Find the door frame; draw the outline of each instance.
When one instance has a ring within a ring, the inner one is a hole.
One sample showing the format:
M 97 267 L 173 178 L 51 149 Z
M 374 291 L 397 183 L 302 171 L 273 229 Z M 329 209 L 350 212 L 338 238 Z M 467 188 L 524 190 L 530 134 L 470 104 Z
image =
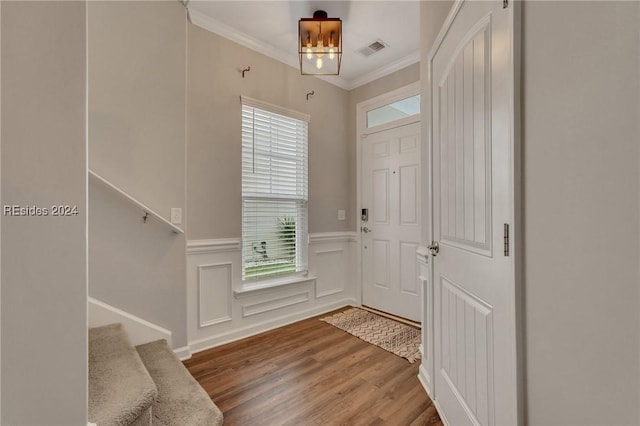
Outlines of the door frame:
M 510 189 L 513 206 L 513 217 L 511 221 L 513 228 L 510 232 L 510 241 L 514 267 L 512 272 L 514 279 L 514 308 L 515 358 L 517 418 L 520 425 L 524 424 L 525 401 L 524 396 L 524 318 L 523 231 L 522 191 L 523 187 L 522 165 L 521 100 L 521 60 L 522 6 L 520 1 L 512 0 L 506 2 L 506 7 L 513 8 L 513 18 L 510 22 L 512 38 L 510 65 L 512 80 L 508 82 L 513 103 L 510 107 L 510 130 L 511 148 L 510 164 L 512 185 Z M 434 194 L 433 181 L 433 99 L 431 92 L 433 81 L 433 60 L 455 18 L 466 0 L 455 0 L 433 44 L 421 61 L 426 67 L 427 80 L 422 87 L 422 112 L 425 119 L 422 126 L 423 136 L 426 140 L 426 150 L 428 168 L 427 187 L 429 204 L 428 209 L 429 222 L 427 226 L 429 242 L 434 236 L 433 201 Z M 432 257 L 432 261 L 428 263 L 429 280 L 434 283 L 434 271 L 433 262 L 438 260 Z M 437 398 L 437 390 L 434 383 L 432 398 L 437 409 L 440 410 Z M 439 350 L 439 346 L 434 340 L 435 350 Z
M 362 306 L 364 290 L 362 268 L 362 246 L 361 229 L 363 225 L 361 219 L 360 213 L 362 208 L 362 184 L 361 180 L 362 166 L 362 140 L 371 134 L 418 122 L 421 122 L 422 112 L 418 114 L 370 128 L 366 128 L 366 116 L 367 112 L 382 106 L 416 95 L 421 95 L 421 111 L 423 106 L 421 86 L 419 79 L 418 81 L 391 91 L 382 94 L 361 102 L 356 105 L 356 206 L 355 217 L 356 221 L 357 245 L 356 255 L 357 267 L 356 281 L 360 288 L 356 296 L 358 305 Z M 421 159 L 421 170 L 424 170 L 424 153 Z M 423 235 L 426 223 L 423 219 L 422 228 Z M 421 172 L 421 179 L 425 175 Z M 422 206 L 424 206 L 424 200 L 422 200 Z M 423 190 L 422 198 L 425 195 Z M 422 148 L 422 152 L 426 151 Z

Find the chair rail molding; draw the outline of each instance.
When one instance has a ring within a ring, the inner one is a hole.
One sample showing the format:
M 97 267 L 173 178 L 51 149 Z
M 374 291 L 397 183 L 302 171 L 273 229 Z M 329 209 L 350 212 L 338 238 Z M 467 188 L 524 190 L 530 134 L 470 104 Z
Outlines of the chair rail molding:
M 237 251 L 241 250 L 242 244 L 242 240 L 239 238 L 229 238 L 225 239 L 213 239 L 191 240 L 187 241 L 187 254 L 200 254 L 209 253 Z
M 345 242 L 357 242 L 358 240 L 359 234 L 355 232 L 325 232 L 323 233 L 315 233 L 309 234 L 309 240 L 310 244 L 316 243 Z

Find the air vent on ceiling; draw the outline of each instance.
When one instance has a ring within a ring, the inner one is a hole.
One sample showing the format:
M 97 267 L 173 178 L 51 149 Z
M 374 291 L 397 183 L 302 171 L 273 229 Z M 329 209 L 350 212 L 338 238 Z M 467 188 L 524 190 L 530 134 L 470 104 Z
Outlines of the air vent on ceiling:
M 368 46 L 362 48 L 358 50 L 358 52 L 367 57 L 384 49 L 388 47 L 388 45 L 382 41 L 380 40 L 376 40 L 368 45 Z

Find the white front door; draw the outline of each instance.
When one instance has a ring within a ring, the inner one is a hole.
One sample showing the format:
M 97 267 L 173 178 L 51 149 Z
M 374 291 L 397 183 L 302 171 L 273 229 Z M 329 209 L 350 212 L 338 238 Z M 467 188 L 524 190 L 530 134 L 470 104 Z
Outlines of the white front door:
M 449 425 L 514 425 L 518 423 L 517 397 L 514 252 L 512 244 L 505 254 L 504 233 L 508 225 L 513 236 L 514 211 L 514 136 L 513 5 L 503 9 L 503 1 L 467 1 L 460 4 L 456 16 L 443 28 L 444 38 L 430 59 L 432 104 L 433 237 L 439 244 L 439 254 L 434 258 L 435 396 L 442 416 Z
M 421 320 L 420 290 L 416 273 L 416 249 L 420 242 L 421 230 L 420 133 L 420 123 L 414 123 L 367 135 L 362 144 L 362 208 L 368 210 L 368 221 L 362 221 L 362 252 L 363 304 L 367 306 L 417 321 Z

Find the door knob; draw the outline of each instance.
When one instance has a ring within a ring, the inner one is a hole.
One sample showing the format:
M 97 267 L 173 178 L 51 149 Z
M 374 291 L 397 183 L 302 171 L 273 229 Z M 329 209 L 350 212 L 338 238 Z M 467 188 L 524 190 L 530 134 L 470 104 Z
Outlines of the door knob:
M 431 255 L 435 257 L 439 252 L 439 243 L 436 241 L 432 241 L 432 243 L 428 246 L 426 247 L 428 248 Z
M 365 226 L 363 227 L 362 228 L 362 232 L 367 233 L 369 233 L 373 231 L 369 228 Z

